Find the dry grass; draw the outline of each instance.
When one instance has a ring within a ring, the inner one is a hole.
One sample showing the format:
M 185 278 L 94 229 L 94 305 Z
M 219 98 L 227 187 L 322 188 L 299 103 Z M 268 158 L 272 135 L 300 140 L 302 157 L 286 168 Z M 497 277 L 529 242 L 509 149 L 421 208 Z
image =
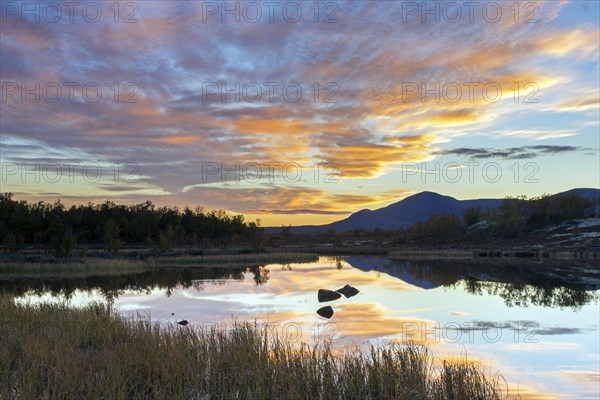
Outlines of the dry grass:
M 83 278 L 95 276 L 111 276 L 146 272 L 150 268 L 173 267 L 218 267 L 239 268 L 270 264 L 283 264 L 313 262 L 318 261 L 318 256 L 313 254 L 290 252 L 276 252 L 274 253 L 242 254 L 222 255 L 192 256 L 153 257 L 144 261 L 119 258 L 88 258 L 72 260 L 57 260 L 53 262 L 8 261 L 0 262 L 0 278 L 5 279 L 28 278 L 50 279 L 55 278 Z
M 198 256 L 185 256 L 159 257 L 148 259 L 148 265 L 156 267 L 162 267 L 166 266 L 171 267 L 179 266 L 184 267 L 203 267 L 207 266 L 230 267 L 242 267 L 273 264 L 305 263 L 318 261 L 318 256 L 314 254 L 294 252 L 273 252 L 269 253 L 233 254 L 225 254 Z
M 307 399 L 457 399 L 503 399 L 498 378 L 488 380 L 479 368 L 473 364 L 457 363 L 434 367 L 431 356 L 424 347 L 392 345 L 386 349 L 339 352 L 289 344 L 253 324 L 239 323 L 231 331 L 174 326 L 162 327 L 147 320 L 129 320 L 116 315 L 108 306 L 96 305 L 81 309 L 72 309 L 60 304 L 16 305 L 11 297 L 3 296 L 0 300 L 0 399 Z
M 86 259 L 70 261 L 66 260 L 60 260 L 56 262 L 0 262 L 0 275 L 3 279 L 12 278 L 80 278 L 84 277 L 129 274 L 143 272 L 147 270 L 147 266 L 144 261 L 120 259 L 94 258 L 86 258 Z

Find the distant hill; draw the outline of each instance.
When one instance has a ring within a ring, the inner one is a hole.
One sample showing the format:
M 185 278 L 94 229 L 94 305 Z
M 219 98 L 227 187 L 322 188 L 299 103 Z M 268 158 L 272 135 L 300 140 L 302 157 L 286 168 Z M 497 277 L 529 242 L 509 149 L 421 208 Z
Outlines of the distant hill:
M 356 229 L 372 230 L 376 228 L 387 229 L 405 228 L 419 221 L 441 214 L 452 214 L 461 217 L 466 209 L 472 207 L 479 207 L 484 210 L 498 207 L 503 199 L 484 199 L 458 200 L 452 197 L 428 191 L 424 191 L 382 208 L 374 210 L 365 209 L 357 212 L 342 220 L 324 225 L 316 225 L 296 226 L 291 229 L 292 233 L 310 233 L 330 230 L 345 231 Z M 579 188 L 556 194 L 556 195 L 569 194 L 578 194 L 590 199 L 598 199 L 600 195 L 600 189 L 584 188 Z M 267 228 L 268 232 L 279 232 L 280 227 Z

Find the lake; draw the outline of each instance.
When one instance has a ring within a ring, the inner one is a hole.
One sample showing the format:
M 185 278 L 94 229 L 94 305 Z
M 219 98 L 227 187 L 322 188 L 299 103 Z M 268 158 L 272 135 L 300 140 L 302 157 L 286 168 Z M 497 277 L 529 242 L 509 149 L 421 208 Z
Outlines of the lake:
M 111 302 L 122 315 L 149 318 L 164 324 L 172 324 L 185 319 L 192 325 L 222 325 L 229 328 L 235 320 L 255 321 L 274 330 L 288 341 L 298 343 L 302 341 L 319 346 L 327 344 L 339 349 L 368 345 L 383 346 L 391 341 L 410 341 L 428 346 L 438 359 L 455 359 L 467 356 L 469 360 L 481 362 L 492 375 L 499 371 L 510 385 L 512 394 L 520 393 L 522 399 L 597 399 L 600 392 L 599 304 L 600 284 L 597 270 L 580 265 L 577 270 L 560 264 L 497 261 L 485 263 L 392 260 L 382 257 L 321 257 L 318 262 L 308 263 L 275 264 L 249 268 L 211 268 L 156 270 L 137 275 L 47 280 L 25 279 L 0 281 L 0 290 L 16 294 L 19 302 L 66 301 L 74 307 L 94 302 Z M 338 289 L 349 283 L 361 291 L 358 295 L 325 303 L 317 302 L 318 288 Z M 329 304 L 336 312 L 330 320 L 318 316 L 315 310 Z

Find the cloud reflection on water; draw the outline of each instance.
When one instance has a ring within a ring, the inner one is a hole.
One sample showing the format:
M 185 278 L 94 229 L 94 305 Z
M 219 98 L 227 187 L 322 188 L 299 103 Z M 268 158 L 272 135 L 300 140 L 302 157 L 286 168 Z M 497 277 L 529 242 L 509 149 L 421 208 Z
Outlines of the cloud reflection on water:
M 219 271 L 180 273 L 185 279 L 159 275 L 156 283 L 148 277 L 146 285 L 133 285 L 127 280 L 127 286 L 111 285 L 115 307 L 125 315 L 150 318 L 163 324 L 172 324 L 184 318 L 193 326 L 209 326 L 218 323 L 230 328 L 235 320 L 268 324 L 290 342 L 306 342 L 313 345 L 327 343 L 342 349 L 364 344 L 379 345 L 394 340 L 427 345 L 440 362 L 444 360 L 459 360 L 467 354 L 469 360 L 482 364 L 491 376 L 498 370 L 511 385 L 511 393 L 519 393 L 522 399 L 584 398 L 597 390 L 592 381 L 598 374 L 598 359 L 589 355 L 598 353 L 597 337 L 598 333 L 597 310 L 593 294 L 573 297 L 581 300 L 573 310 L 547 306 L 553 301 L 536 302 L 528 307 L 513 307 L 498 292 L 472 292 L 467 289 L 475 283 L 463 284 L 457 268 L 451 266 L 387 265 L 382 260 L 321 258 L 319 262 L 307 264 L 273 265 L 232 272 L 228 279 L 219 278 Z M 319 317 L 315 311 L 324 304 L 317 301 L 317 290 L 322 288 L 335 290 L 349 283 L 361 291 L 357 296 L 328 303 L 336 312 L 330 320 Z M 74 306 L 105 301 L 108 291 L 94 288 L 86 282 L 85 290 L 77 289 L 70 294 L 69 303 Z M 32 303 L 60 298 L 35 286 L 38 294 L 30 293 L 19 300 Z M 538 324 L 534 342 L 525 342 L 531 331 L 518 331 L 526 323 Z M 495 340 L 494 331 L 486 332 L 488 325 L 504 333 Z M 519 285 L 529 285 L 522 273 L 518 272 Z M 503 284 L 507 274 L 503 271 L 495 285 Z M 557 289 L 543 291 L 552 295 Z M 262 276 L 268 276 L 268 280 L 256 280 Z M 476 271 L 477 266 L 470 266 L 470 271 Z

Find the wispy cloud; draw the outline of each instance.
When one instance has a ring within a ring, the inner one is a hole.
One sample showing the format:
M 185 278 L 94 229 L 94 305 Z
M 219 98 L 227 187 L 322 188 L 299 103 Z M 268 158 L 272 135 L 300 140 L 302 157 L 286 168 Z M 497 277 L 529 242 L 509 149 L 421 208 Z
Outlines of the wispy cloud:
M 172 201 L 179 201 L 182 188 L 197 185 L 203 162 L 245 163 L 282 161 L 310 165 L 323 161 L 337 165 L 341 179 L 377 179 L 403 162 L 426 161 L 439 155 L 437 145 L 453 140 L 457 132 L 470 132 L 479 127 L 493 125 L 492 135 L 515 140 L 547 140 L 576 137 L 580 132 L 562 124 L 555 129 L 529 128 L 510 129 L 493 124 L 526 108 L 522 101 L 529 92 L 528 85 L 535 84 L 540 96 L 576 80 L 583 68 L 597 61 L 598 26 L 559 23 L 564 4 L 539 1 L 537 24 L 515 22 L 508 3 L 501 3 L 505 18 L 495 24 L 479 18 L 454 24 L 411 18 L 402 22 L 402 2 L 338 2 L 337 23 L 316 23 L 308 16 L 295 24 L 280 19 L 273 21 L 221 23 L 217 18 L 205 21 L 201 2 L 139 2 L 139 23 L 125 24 L 106 19 L 99 23 L 38 23 L 10 14 L 0 26 L 3 82 L 19 82 L 16 93 L 6 94 L 0 126 L 4 148 L 3 162 L 31 157 L 41 159 L 92 159 L 102 163 L 137 163 L 145 184 L 176 195 Z M 535 110 L 550 115 L 557 112 L 591 112 L 598 107 L 595 82 L 578 82 L 587 89 L 585 98 L 559 93 L 553 107 L 540 106 Z M 65 86 L 59 101 L 21 101 L 23 83 L 30 88 L 50 82 L 78 82 L 74 100 L 69 100 Z M 93 81 L 102 87 L 103 97 L 94 103 L 82 97 L 81 87 Z M 241 93 L 206 96 L 205 82 L 233 91 L 239 86 Z M 542 149 L 531 148 L 520 154 L 509 149 L 507 157 L 524 158 L 553 153 Z M 253 101 L 242 89 L 250 83 L 260 86 L 263 96 Z M 283 195 L 283 203 L 249 209 L 290 213 Z M 282 91 L 294 83 L 303 91 L 297 101 L 290 101 L 292 90 Z M 92 195 L 110 195 L 108 189 L 91 185 Z M 298 206 L 297 210 L 315 210 L 317 204 Z M 515 88 L 521 89 L 520 102 L 513 102 Z M 493 157 L 489 151 L 475 153 L 481 157 Z M 271 99 L 267 82 L 275 82 Z M 137 102 L 124 102 L 132 93 Z M 322 209 L 339 212 L 336 206 Z M 328 191 L 346 190 L 329 186 Z M 497 101 L 495 91 L 503 93 Z
M 545 155 L 555 155 L 565 153 L 571 153 L 575 152 L 582 153 L 593 152 L 597 150 L 593 149 L 578 146 L 555 145 L 537 145 L 531 146 L 516 147 L 504 149 L 474 148 L 462 148 L 446 149 L 434 152 L 438 155 L 451 155 L 464 156 L 475 159 L 499 158 L 504 159 L 530 159 L 539 157 Z

